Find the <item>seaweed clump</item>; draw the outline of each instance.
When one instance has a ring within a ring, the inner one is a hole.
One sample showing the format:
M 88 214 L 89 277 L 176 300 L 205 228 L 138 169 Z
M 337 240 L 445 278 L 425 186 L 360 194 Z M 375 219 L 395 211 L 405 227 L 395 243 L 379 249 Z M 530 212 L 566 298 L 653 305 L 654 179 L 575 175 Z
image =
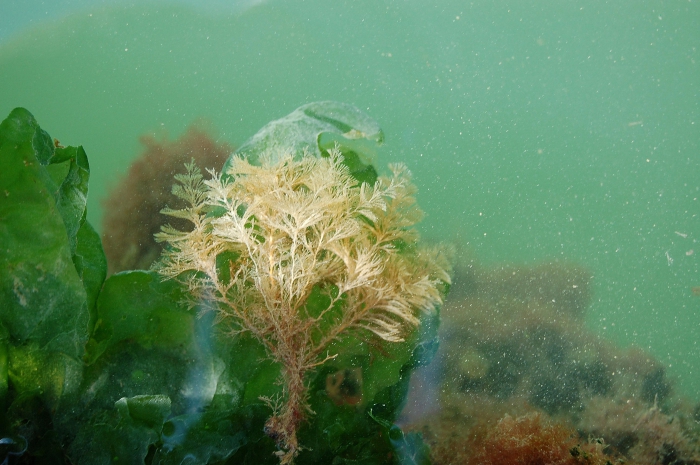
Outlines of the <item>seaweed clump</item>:
M 220 169 L 233 150 L 228 144 L 215 141 L 206 131 L 196 126 L 190 126 L 186 132 L 175 141 L 159 140 L 152 136 L 142 136 L 140 140 L 144 147 L 142 154 L 131 165 L 126 175 L 103 202 L 104 211 L 102 243 L 108 262 L 108 273 L 112 274 L 120 271 L 138 269 L 148 269 L 162 252 L 162 245 L 155 241 L 154 236 L 166 222 L 159 211 L 167 205 L 174 207 L 184 206 L 181 202 L 171 191 L 173 175 L 183 171 L 183 165 L 193 159 L 200 168 L 206 167 Z M 178 227 L 186 227 L 185 221 L 173 223 Z
M 613 465 L 613 463 L 626 463 L 609 457 L 603 452 L 604 444 L 602 440 L 582 441 L 574 429 L 563 424 L 551 422 L 537 412 L 515 418 L 507 415 L 496 424 L 479 444 L 476 451 L 469 459 L 467 463 L 473 465 L 510 465 L 514 464 L 527 465 Z
M 189 163 L 187 174 L 175 176 L 179 183 L 172 191 L 188 204 L 184 209 L 164 209 L 165 214 L 191 222 L 192 227 L 183 231 L 167 225 L 155 238 L 169 244 L 156 268 L 164 278 L 181 280 L 189 292 L 192 306 L 214 310 L 220 321 L 229 326 L 232 335 L 247 331 L 264 346 L 270 359 L 280 364 L 283 393 L 279 398 L 265 399 L 274 412 L 265 425 L 265 433 L 277 443 L 280 463 L 291 463 L 302 449 L 296 436 L 300 426 L 310 413 L 307 374 L 334 357 L 332 345 L 350 334 L 385 342 L 401 342 L 410 329 L 418 326 L 420 313 L 433 314 L 442 300 L 443 284 L 449 283 L 448 265 L 440 250 L 418 247 L 414 225 L 421 217 L 408 171 L 404 165 L 391 165 L 391 177 L 379 177 L 373 185 L 356 181 L 338 150 L 331 150 L 327 157 L 318 158 L 306 152 L 296 154 L 269 152 L 259 158 L 260 166 L 253 165 L 245 158 L 234 155 L 223 175 L 204 180 L 199 170 Z
M 644 351 L 634 348 L 624 350 L 593 334 L 585 325 L 585 311 L 589 304 L 592 276 L 584 267 L 554 262 L 528 267 L 507 266 L 486 270 L 475 265 L 457 267 L 450 295 L 442 311 L 441 346 L 436 357 L 437 366 L 416 376 L 424 386 L 414 394 L 425 399 L 427 385 L 439 392 L 439 405 L 429 412 L 421 412 L 410 395 L 405 420 L 423 433 L 432 447 L 432 457 L 435 464 L 463 463 L 480 449 L 479 443 L 463 439 L 491 427 L 506 415 L 518 418 L 535 414 L 571 425 L 584 437 L 603 438 L 607 446 L 604 452 L 624 456 L 628 463 L 688 465 L 700 463 L 699 430 L 694 425 L 692 410 L 673 394 L 673 385 L 661 363 Z M 514 422 L 511 417 L 501 428 Z

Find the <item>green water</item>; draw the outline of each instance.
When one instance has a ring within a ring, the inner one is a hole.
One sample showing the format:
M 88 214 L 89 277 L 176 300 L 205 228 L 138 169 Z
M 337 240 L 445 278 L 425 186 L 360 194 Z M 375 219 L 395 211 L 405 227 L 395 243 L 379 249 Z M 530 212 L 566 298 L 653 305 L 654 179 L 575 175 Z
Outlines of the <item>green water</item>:
M 529 263 L 556 258 L 586 265 L 595 272 L 594 295 L 588 325 L 622 345 L 636 344 L 649 350 L 668 365 L 685 393 L 700 399 L 700 297 L 692 296 L 691 287 L 700 285 L 700 6 L 697 1 L 537 2 L 477 1 L 327 1 L 275 0 L 228 13 L 171 5 L 89 8 L 54 22 L 43 22 L 0 43 L 0 113 L 4 116 L 17 105 L 31 110 L 42 126 L 64 144 L 83 144 L 91 160 L 90 220 L 100 227 L 100 199 L 139 151 L 138 136 L 148 132 L 178 136 L 192 120 L 209 120 L 221 139 L 238 145 L 267 123 L 310 101 L 330 99 L 353 103 L 380 122 L 388 139 L 380 155 L 387 162 L 403 160 L 411 167 L 420 190 L 419 201 L 428 215 L 422 226 L 426 237 L 461 241 L 482 263 Z

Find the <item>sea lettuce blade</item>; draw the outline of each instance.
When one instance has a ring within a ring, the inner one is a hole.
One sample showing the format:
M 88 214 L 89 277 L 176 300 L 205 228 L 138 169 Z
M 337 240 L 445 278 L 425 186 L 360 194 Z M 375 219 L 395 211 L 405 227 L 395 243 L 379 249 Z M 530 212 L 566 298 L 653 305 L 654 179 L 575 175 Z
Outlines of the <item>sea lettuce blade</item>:
M 17 444 L 22 442 L 29 461 L 47 463 L 45 457 L 62 457 L 60 428 L 75 406 L 83 376 L 82 359 L 90 329 L 90 317 L 106 273 L 106 264 L 99 236 L 85 220 L 89 168 L 83 147 L 62 147 L 40 128 L 33 116 L 26 109 L 16 108 L 0 125 L 0 265 L 0 417 L 0 434 Z
M 0 194 L 0 243 L 4 244 L 0 251 L 0 298 L 3 304 L 0 320 L 15 343 L 35 342 L 42 350 L 59 351 L 75 358 L 81 358 L 88 335 L 89 311 L 86 290 L 73 262 L 73 255 L 77 247 L 76 236 L 80 228 L 80 218 L 84 217 L 85 202 L 74 200 L 83 196 L 81 189 L 86 189 L 88 172 L 86 167 L 79 168 L 77 158 L 75 174 L 81 179 L 80 195 L 68 197 L 60 192 L 67 193 L 73 189 L 73 181 L 65 179 L 57 186 L 51 170 L 47 168 L 53 157 L 53 145 L 47 133 L 40 128 L 28 110 L 17 108 L 0 125 Z M 92 294 L 96 293 L 100 280 L 98 271 L 91 284 Z M 70 215 L 65 215 L 68 209 L 74 212 Z M 75 149 L 76 154 L 84 151 Z

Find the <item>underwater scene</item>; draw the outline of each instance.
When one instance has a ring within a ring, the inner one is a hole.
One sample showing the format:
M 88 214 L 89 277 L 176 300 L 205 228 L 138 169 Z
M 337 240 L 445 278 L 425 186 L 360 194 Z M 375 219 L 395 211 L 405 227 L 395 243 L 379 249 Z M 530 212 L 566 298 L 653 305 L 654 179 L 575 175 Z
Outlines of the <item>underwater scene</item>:
M 700 464 L 700 5 L 695 1 L 541 1 L 293 0 L 13 1 L 0 1 L 0 465 L 17 464 Z

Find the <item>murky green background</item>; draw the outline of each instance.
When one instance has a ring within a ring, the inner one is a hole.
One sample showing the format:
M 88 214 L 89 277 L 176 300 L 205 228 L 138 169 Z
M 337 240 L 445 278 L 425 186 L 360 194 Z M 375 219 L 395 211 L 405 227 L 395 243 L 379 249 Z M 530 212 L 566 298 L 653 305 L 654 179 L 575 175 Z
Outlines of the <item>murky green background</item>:
M 92 162 L 90 220 L 100 227 L 100 198 L 140 150 L 138 136 L 149 131 L 177 137 L 190 122 L 205 119 L 222 139 L 238 145 L 267 123 L 310 101 L 332 99 L 355 104 L 380 122 L 388 139 L 380 155 L 385 162 L 404 160 L 413 171 L 420 190 L 419 201 L 428 215 L 422 227 L 427 237 L 462 241 L 483 264 L 561 259 L 589 266 L 595 273 L 595 296 L 588 320 L 592 328 L 623 345 L 635 344 L 648 349 L 670 366 L 685 393 L 700 399 L 700 297 L 692 295 L 691 288 L 700 285 L 700 9 L 699 1 L 456 1 L 396 0 L 216 2 L 206 7 L 161 3 L 136 4 L 113 2 L 107 6 L 91 6 L 88 1 L 60 2 L 49 12 L 37 1 L 23 6 L 11 0 L 0 0 L 0 112 L 3 118 L 15 105 L 28 108 L 50 134 L 66 144 L 83 144 Z

